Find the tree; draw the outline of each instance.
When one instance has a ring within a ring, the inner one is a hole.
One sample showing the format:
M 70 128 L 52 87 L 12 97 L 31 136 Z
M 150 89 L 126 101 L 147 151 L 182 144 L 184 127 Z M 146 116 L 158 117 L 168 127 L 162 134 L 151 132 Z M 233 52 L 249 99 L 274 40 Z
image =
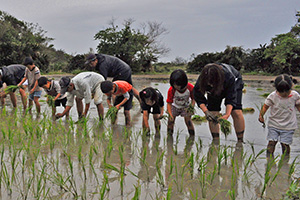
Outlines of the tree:
M 238 70 L 240 70 L 243 66 L 243 61 L 246 55 L 244 50 L 243 48 L 239 46 L 240 47 L 235 47 L 227 46 L 225 50 L 221 54 L 221 58 L 219 61 L 219 62 L 228 64 L 233 66 Z
M 41 70 L 47 70 L 49 63 L 48 56 L 40 52 L 43 48 L 47 47 L 49 41 L 54 40 L 51 38 L 45 37 L 45 32 L 38 25 L 21 21 L 10 15 L 4 12 L 0 11 L 0 66 L 13 64 L 14 63 L 22 63 L 23 59 L 27 56 L 32 56 L 35 61 L 39 66 Z
M 190 72 L 201 72 L 204 66 L 207 64 L 216 62 L 220 57 L 220 53 L 211 53 L 207 52 L 202 54 L 201 54 L 195 57 L 192 61 L 188 63 L 187 67 L 187 71 Z
M 110 27 L 100 31 L 96 35 L 95 33 L 94 39 L 99 41 L 97 48 L 97 52 L 115 56 L 121 59 L 131 66 L 133 71 L 151 71 L 152 67 L 150 62 L 155 62 L 161 56 L 166 54 L 170 50 L 163 46 L 158 39 L 159 37 L 167 32 L 161 23 L 152 22 L 148 22 L 142 25 L 142 29 L 138 29 L 136 30 L 132 28 L 133 20 L 129 19 L 124 21 L 124 28 L 119 30 L 119 27 L 114 24 L 114 21 L 110 22 Z
M 297 38 L 294 33 L 288 32 L 290 33 L 280 34 L 278 35 L 274 38 L 272 38 L 271 43 L 265 52 L 265 57 L 268 58 L 272 58 L 273 60 L 274 69 L 273 71 L 278 73 L 282 73 L 295 74 L 299 73 L 300 65 L 300 42 Z

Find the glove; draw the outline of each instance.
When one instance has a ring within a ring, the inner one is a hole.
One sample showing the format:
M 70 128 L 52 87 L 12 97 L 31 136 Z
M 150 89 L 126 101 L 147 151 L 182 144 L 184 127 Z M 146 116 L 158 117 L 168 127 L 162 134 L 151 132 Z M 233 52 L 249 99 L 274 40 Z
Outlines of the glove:
M 211 121 L 215 123 L 218 123 L 217 117 L 213 115 L 210 111 L 207 110 L 205 113 L 206 119 L 209 121 Z

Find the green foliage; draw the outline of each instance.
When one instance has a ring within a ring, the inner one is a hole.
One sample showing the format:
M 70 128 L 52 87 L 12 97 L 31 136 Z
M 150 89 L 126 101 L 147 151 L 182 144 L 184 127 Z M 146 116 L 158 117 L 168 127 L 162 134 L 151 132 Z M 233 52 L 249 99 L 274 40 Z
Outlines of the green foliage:
M 300 66 L 299 61 L 300 63 L 300 40 L 296 38 L 296 36 L 290 32 L 289 33 L 277 35 L 275 38 L 272 38 L 270 46 L 266 49 L 265 53 L 265 57 L 268 58 L 273 58 L 273 62 L 272 62 L 276 70 L 276 72 L 281 73 L 288 73 L 290 74 L 299 72 Z
M 43 73 L 55 70 L 59 70 L 66 66 L 69 55 L 60 50 L 60 51 L 55 50 L 52 45 L 48 45 L 53 39 L 45 36 L 46 31 L 42 30 L 38 25 L 21 21 L 14 17 L 4 12 L 0 11 L 0 66 L 6 66 L 15 63 L 22 63 L 24 58 L 27 56 L 31 56 L 36 64 L 40 69 Z
M 133 20 L 128 20 L 124 22 L 124 28 L 121 29 L 112 22 L 110 25 L 110 27 L 100 31 L 93 37 L 100 42 L 97 47 L 98 52 L 115 56 L 119 58 L 131 66 L 132 70 L 136 72 L 143 71 L 152 71 L 151 62 L 157 62 L 158 57 L 168 52 L 170 50 L 163 46 L 158 43 L 158 37 L 165 33 L 166 33 L 166 29 L 162 27 L 162 24 L 153 22 L 149 22 L 144 26 L 142 30 L 136 30 L 132 28 Z

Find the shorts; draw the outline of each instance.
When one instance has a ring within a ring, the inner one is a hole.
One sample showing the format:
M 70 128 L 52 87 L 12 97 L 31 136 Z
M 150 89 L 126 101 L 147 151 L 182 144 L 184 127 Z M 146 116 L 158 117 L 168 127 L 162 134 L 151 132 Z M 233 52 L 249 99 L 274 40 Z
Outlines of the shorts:
M 101 84 L 98 84 L 94 91 L 93 95 L 94 97 L 94 101 L 95 105 L 101 104 L 102 102 L 103 94 L 100 87 Z
M 267 140 L 272 141 L 277 141 L 281 143 L 287 144 L 288 145 L 292 144 L 293 140 L 293 135 L 295 130 L 283 130 L 272 127 L 268 127 L 268 131 Z
M 55 100 L 55 107 L 57 107 L 61 105 L 64 107 L 66 107 L 67 98 L 66 97 L 62 99 L 59 99 Z
M 239 79 L 236 83 L 236 100 L 235 105 L 234 105 L 232 110 L 242 110 L 242 97 L 244 84 L 242 80 L 243 79 Z M 221 105 L 223 98 L 217 97 L 210 95 L 208 95 L 207 102 L 208 102 L 208 106 L 207 107 L 209 111 L 220 111 L 221 109 Z
M 184 117 L 191 116 L 191 114 L 187 112 L 187 108 L 178 108 L 172 105 L 171 109 L 172 113 L 173 116 L 175 117 L 180 115 L 180 116 Z
M 160 112 L 160 106 L 158 104 L 153 106 L 150 106 L 146 104 L 143 102 L 141 104 L 142 112 L 144 111 L 148 111 L 148 113 L 156 114 L 160 114 L 161 110 Z
M 34 97 L 36 97 L 40 98 L 42 93 L 42 89 L 41 91 L 35 91 L 31 94 L 29 94 L 29 99 L 33 101 L 34 99 Z
M 124 110 L 130 110 L 132 107 L 133 94 L 132 90 L 128 93 L 130 94 L 130 98 L 126 101 L 126 103 L 121 106 L 124 107 Z M 114 105 L 115 106 L 122 102 L 124 98 L 124 97 L 122 94 L 121 96 L 117 96 L 115 100 Z

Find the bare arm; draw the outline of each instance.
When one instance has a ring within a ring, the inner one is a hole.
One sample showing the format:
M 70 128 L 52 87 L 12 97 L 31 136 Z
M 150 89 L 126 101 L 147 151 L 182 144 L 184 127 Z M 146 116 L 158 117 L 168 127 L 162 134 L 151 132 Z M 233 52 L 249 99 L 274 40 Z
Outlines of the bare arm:
M 262 123 L 264 123 L 264 115 L 267 111 L 269 107 L 270 106 L 268 106 L 265 104 L 264 104 L 260 111 L 259 117 L 259 121 Z

